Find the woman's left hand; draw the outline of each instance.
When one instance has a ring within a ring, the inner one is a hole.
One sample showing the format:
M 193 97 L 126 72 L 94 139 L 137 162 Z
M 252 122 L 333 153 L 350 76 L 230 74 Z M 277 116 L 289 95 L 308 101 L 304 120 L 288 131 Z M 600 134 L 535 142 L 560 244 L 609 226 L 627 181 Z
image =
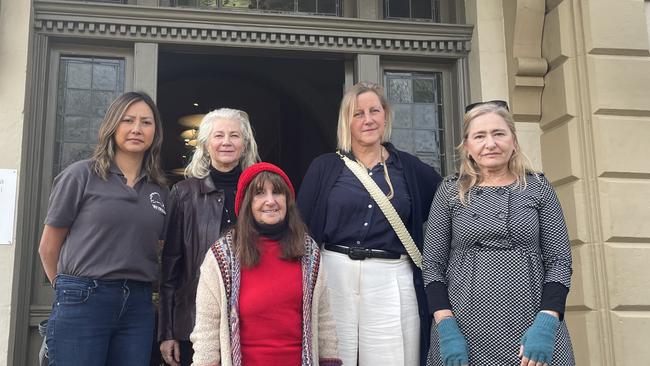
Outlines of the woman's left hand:
M 520 366 L 546 366 L 552 359 L 555 343 L 555 339 L 559 323 L 558 317 L 554 314 L 542 311 L 536 317 L 530 328 L 526 331 L 521 340 L 520 354 L 521 360 Z

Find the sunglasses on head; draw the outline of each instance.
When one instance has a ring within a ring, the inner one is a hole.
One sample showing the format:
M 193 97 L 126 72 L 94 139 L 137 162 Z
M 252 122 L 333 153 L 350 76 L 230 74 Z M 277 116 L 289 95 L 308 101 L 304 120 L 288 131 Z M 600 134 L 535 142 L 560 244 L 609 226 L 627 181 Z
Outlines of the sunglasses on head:
M 507 102 L 502 100 L 492 100 L 490 101 L 484 101 L 472 103 L 466 106 L 465 109 L 465 113 L 466 113 L 478 106 L 486 104 L 494 104 L 505 109 L 509 112 L 509 108 Z

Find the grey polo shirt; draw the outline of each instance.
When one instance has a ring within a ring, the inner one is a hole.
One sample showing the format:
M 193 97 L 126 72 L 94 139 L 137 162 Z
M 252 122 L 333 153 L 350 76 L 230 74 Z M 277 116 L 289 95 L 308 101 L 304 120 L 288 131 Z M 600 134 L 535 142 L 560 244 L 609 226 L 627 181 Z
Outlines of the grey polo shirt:
M 64 243 L 59 257 L 57 273 L 96 279 L 126 279 L 151 282 L 158 278 L 158 240 L 163 238 L 163 230 L 165 218 L 165 205 L 169 189 L 150 182 L 145 174 L 141 175 L 133 188 L 126 185 L 126 179 L 116 165 L 111 166 L 107 181 L 103 180 L 92 171 L 90 160 L 82 160 L 69 166 L 55 178 L 50 198 L 45 224 L 55 227 L 69 227 L 69 233 Z

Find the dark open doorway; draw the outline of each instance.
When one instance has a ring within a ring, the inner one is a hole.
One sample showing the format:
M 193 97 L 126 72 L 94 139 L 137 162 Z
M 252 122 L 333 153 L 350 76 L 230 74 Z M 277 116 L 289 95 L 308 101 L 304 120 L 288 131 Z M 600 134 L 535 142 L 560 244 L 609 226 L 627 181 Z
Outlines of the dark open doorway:
M 165 126 L 163 151 L 164 167 L 168 172 L 183 167 L 191 153 L 180 135 L 186 128 L 176 123 L 181 116 L 208 112 L 217 108 L 226 107 L 244 110 L 249 114 L 262 160 L 274 163 L 282 167 L 298 187 L 309 164 L 313 158 L 325 152 L 333 151 L 336 144 L 336 129 L 338 109 L 344 85 L 345 68 L 342 58 L 301 58 L 270 55 L 265 57 L 218 54 L 205 54 L 171 51 L 161 51 L 160 56 L 157 100 Z M 182 176 L 174 176 L 173 181 L 181 180 Z

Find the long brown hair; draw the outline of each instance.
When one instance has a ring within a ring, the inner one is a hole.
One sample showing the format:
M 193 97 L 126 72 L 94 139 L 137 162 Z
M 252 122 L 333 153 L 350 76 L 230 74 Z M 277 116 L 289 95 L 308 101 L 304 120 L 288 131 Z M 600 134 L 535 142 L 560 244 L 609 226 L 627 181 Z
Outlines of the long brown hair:
M 144 92 L 127 92 L 116 98 L 110 105 L 100 126 L 98 137 L 98 143 L 91 158 L 93 170 L 102 180 L 107 180 L 110 166 L 114 161 L 116 148 L 114 138 L 118 126 L 126 110 L 134 103 L 141 101 L 145 102 L 151 109 L 153 113 L 155 122 L 155 132 L 152 144 L 145 153 L 142 165 L 150 180 L 160 186 L 166 186 L 166 179 L 160 163 L 160 155 L 163 138 L 163 133 L 161 117 L 159 112 L 153 100 Z
M 477 106 L 470 110 L 464 115 L 463 130 L 463 138 L 461 142 L 457 147 L 460 158 L 459 181 L 459 198 L 461 203 L 465 205 L 469 203 L 469 192 L 472 187 L 480 183 L 482 179 L 479 167 L 474 160 L 468 157 L 468 153 L 465 144 L 467 139 L 470 126 L 472 121 L 482 115 L 493 113 L 501 117 L 505 122 L 513 137 L 514 141 L 515 149 L 508 163 L 508 169 L 517 179 L 517 184 L 521 189 L 525 189 L 527 184 L 526 174 L 536 174 L 530 160 L 521 149 L 518 142 L 514 120 L 510 112 L 504 107 L 494 103 L 485 103 Z
M 281 258 L 287 260 L 296 260 L 305 255 L 305 238 L 307 234 L 306 226 L 302 220 L 296 204 L 295 198 L 285 181 L 277 174 L 267 171 L 261 171 L 249 184 L 244 195 L 237 222 L 233 231 L 233 248 L 243 267 L 251 268 L 259 264 L 260 258 L 260 252 L 257 245 L 260 236 L 255 224 L 255 220 L 252 211 L 252 200 L 257 190 L 262 189 L 266 182 L 270 182 L 274 189 L 285 195 L 287 208 L 285 217 L 286 227 L 284 234 L 279 241 L 282 253 Z

